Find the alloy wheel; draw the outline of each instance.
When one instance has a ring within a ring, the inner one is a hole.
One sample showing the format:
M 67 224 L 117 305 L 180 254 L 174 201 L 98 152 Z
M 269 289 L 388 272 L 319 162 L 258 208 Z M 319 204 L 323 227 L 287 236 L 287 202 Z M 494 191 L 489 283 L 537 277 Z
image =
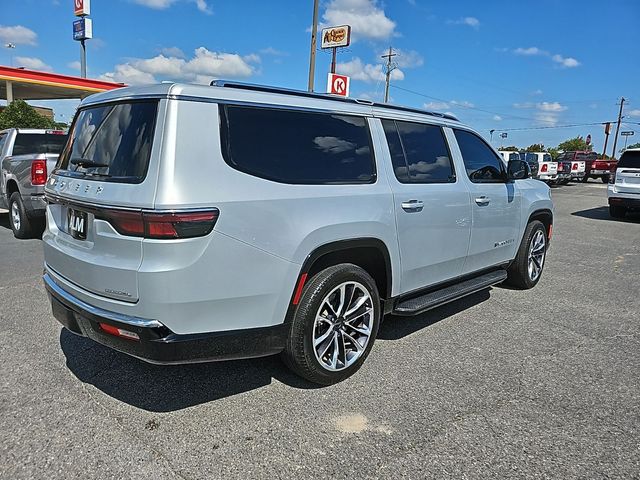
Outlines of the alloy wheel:
M 321 366 L 329 371 L 339 371 L 347 368 L 355 363 L 364 353 L 370 340 L 374 323 L 375 312 L 370 292 L 360 283 L 351 281 L 342 283 L 336 287 L 325 297 L 321 303 L 314 322 L 312 342 L 315 355 Z
M 21 226 L 21 221 L 19 207 L 16 201 L 11 204 L 11 220 L 16 231 L 19 231 Z
M 544 263 L 546 251 L 546 240 L 544 232 L 541 230 L 537 230 L 534 235 L 530 243 L 528 257 L 528 272 L 530 280 L 534 282 L 538 279 L 542 271 Z

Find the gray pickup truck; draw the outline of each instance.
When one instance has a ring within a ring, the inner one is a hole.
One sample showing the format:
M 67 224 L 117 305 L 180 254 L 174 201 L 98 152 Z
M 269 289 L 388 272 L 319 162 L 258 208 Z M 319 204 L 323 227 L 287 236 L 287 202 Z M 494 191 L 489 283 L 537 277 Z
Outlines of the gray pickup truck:
M 9 129 L 0 131 L 0 208 L 8 208 L 10 224 L 16 238 L 29 238 L 41 234 L 44 228 L 44 216 L 46 209 L 46 202 L 44 196 L 44 188 L 48 175 L 54 168 L 60 153 L 66 142 L 67 132 L 60 130 L 27 129 Z

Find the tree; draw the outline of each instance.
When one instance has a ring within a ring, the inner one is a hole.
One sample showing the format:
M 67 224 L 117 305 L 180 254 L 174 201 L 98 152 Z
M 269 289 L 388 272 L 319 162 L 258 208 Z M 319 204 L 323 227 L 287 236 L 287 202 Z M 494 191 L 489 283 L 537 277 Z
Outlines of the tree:
M 578 136 L 574 138 L 569 139 L 559 144 L 557 148 L 558 150 L 569 151 L 591 151 L 592 146 L 587 144 L 585 140 L 582 136 Z
M 43 129 L 56 127 L 54 121 L 40 114 L 31 106 L 23 100 L 15 100 L 5 108 L 0 114 L 0 130 L 11 128 L 38 128 Z
M 557 148 L 551 148 L 553 147 L 549 148 L 548 147 L 547 151 L 551 156 L 553 160 L 556 160 L 558 158 L 559 154 L 559 152 Z
M 531 152 L 543 152 L 545 151 L 545 147 L 543 144 L 539 143 L 540 144 L 533 144 L 526 148 L 526 151 Z
M 630 145 L 627 146 L 627 149 L 636 149 L 640 148 L 640 142 Z
M 501 147 L 500 150 L 505 151 L 513 151 L 518 152 L 520 149 L 518 147 L 514 146 L 509 146 L 507 147 Z

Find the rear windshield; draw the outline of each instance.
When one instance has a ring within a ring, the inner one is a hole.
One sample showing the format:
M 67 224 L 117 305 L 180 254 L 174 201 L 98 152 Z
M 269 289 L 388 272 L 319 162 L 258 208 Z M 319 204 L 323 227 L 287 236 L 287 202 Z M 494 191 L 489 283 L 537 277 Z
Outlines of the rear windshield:
M 12 152 L 13 156 L 45 153 L 52 154 L 58 154 L 62 151 L 67 139 L 67 134 L 43 133 L 21 133 L 19 132 L 16 137 Z
M 640 151 L 625 151 L 621 157 L 621 158 L 617 165 L 618 168 L 624 167 L 625 168 L 636 168 L 640 169 Z
M 552 158 L 553 157 L 549 154 L 544 154 L 543 157 L 543 162 L 549 162 L 553 161 Z
M 523 159 L 528 162 L 531 163 L 535 162 L 536 164 L 537 162 L 537 155 L 534 153 L 526 153 L 524 154 L 520 154 L 524 157 Z
M 59 173 L 75 176 L 100 177 L 101 180 L 125 183 L 140 183 L 146 175 L 149 162 L 158 103 L 155 99 L 102 105 L 81 109 L 77 114 L 70 132 L 70 141 L 61 155 L 58 164 Z

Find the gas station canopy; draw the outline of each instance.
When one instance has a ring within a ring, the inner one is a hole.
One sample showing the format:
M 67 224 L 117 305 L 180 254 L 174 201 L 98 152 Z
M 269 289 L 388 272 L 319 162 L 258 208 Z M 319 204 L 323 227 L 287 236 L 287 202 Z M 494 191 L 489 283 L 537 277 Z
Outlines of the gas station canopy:
M 120 88 L 125 86 L 124 84 L 95 80 L 72 76 L 62 75 L 54 73 L 0 66 L 0 99 L 5 99 L 9 103 L 15 99 L 34 100 L 80 99 L 94 93 Z

